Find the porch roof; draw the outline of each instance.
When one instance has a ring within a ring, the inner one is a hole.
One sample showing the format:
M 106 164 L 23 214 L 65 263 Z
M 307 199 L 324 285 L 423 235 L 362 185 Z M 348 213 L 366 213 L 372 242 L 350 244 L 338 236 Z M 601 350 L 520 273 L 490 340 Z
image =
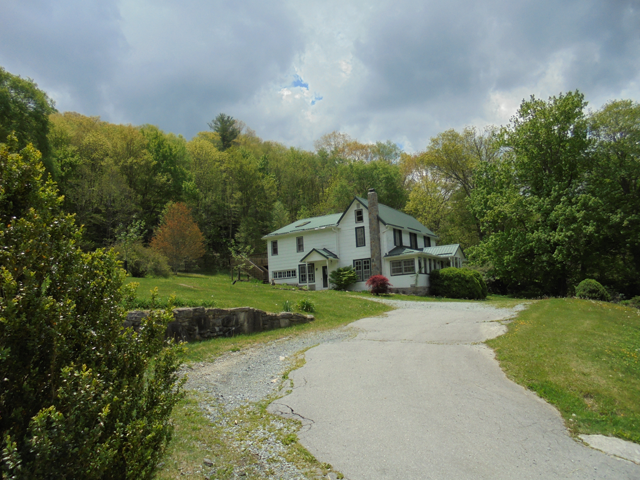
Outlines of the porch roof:
M 437 257 L 451 257 L 455 255 L 460 246 L 459 244 L 451 244 L 449 245 L 441 245 L 432 247 L 428 247 L 420 249 L 415 249 L 405 246 L 399 246 L 395 247 L 384 256 L 386 257 L 425 254 Z
M 337 255 L 325 248 L 319 249 L 314 248 L 306 255 L 300 260 L 300 263 L 307 263 L 315 261 L 330 260 L 336 260 L 339 258 Z

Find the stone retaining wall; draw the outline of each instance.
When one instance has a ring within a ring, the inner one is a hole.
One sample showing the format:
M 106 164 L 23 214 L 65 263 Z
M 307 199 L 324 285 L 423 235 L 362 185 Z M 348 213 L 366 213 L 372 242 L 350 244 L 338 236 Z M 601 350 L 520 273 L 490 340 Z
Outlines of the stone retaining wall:
M 422 286 L 420 287 L 402 287 L 396 288 L 390 287 L 389 290 L 390 293 L 402 294 L 406 295 L 427 296 L 429 293 L 429 287 Z
M 291 312 L 273 313 L 266 312 L 249 307 L 243 307 L 228 309 L 196 307 L 197 308 L 177 308 L 173 310 L 174 320 L 168 324 L 166 336 L 189 342 L 218 337 L 228 337 L 240 334 L 245 334 L 281 328 L 309 322 L 314 320 L 314 316 Z M 150 311 L 132 311 L 127 314 L 126 327 L 139 328 L 142 319 L 148 315 Z

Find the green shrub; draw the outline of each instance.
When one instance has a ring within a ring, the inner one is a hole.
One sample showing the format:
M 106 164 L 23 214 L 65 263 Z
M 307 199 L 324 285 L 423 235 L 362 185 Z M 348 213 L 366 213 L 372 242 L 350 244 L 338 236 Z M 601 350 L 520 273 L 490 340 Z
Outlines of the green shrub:
M 315 312 L 315 305 L 311 300 L 307 299 L 303 299 L 298 302 L 297 307 L 301 312 L 311 313 Z
M 430 293 L 433 295 L 451 298 L 468 299 L 484 299 L 487 295 L 487 287 L 480 273 L 469 269 L 449 267 L 444 269 L 431 272 L 430 277 Z
M 611 301 L 611 296 L 607 291 L 600 283 L 593 279 L 584 279 L 576 288 L 576 297 L 583 299 L 595 300 L 604 301 Z
M 339 290 L 347 290 L 349 286 L 357 282 L 357 275 L 355 271 L 352 266 L 348 266 L 339 268 L 331 272 L 329 277 L 334 289 Z
M 128 254 L 128 271 L 133 277 L 140 278 L 147 276 L 166 277 L 170 276 L 172 272 L 166 257 L 159 252 L 150 248 L 144 247 L 140 242 L 130 247 Z M 114 248 L 118 254 L 120 259 L 124 259 L 121 246 L 117 245 Z
M 475 270 L 467 270 L 470 271 L 477 280 L 481 287 L 481 298 L 486 298 L 488 294 L 488 287 L 485 281 L 483 276 L 479 271 Z
M 102 250 L 83 252 L 79 247 L 81 233 L 72 216 L 62 213 L 62 202 L 54 183 L 42 181 L 44 171 L 37 152 L 30 145 L 19 153 L 0 143 L 0 323 L 0 452 L 0 475 L 5 479 L 152 478 L 171 438 L 172 428 L 169 419 L 172 409 L 182 396 L 177 374 L 179 363 L 176 350 L 165 343 L 165 332 L 171 316 L 165 312 L 155 312 L 144 320 L 138 333 L 124 328 L 125 312 L 119 303 L 131 300 L 134 288 L 122 289 L 125 276 L 114 253 Z
M 640 296 L 635 296 L 629 300 L 629 306 L 634 307 L 640 309 Z

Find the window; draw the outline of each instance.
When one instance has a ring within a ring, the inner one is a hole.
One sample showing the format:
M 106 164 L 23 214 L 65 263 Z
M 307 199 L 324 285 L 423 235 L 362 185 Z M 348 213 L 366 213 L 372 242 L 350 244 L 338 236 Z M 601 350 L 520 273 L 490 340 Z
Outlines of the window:
M 409 233 L 410 243 L 410 248 L 418 250 L 418 243 L 417 234 L 415 233 Z
M 356 235 L 356 247 L 361 247 L 366 245 L 365 238 L 365 228 L 363 227 L 356 227 L 355 231 Z
M 418 273 L 422 274 L 426 272 L 424 272 L 423 260 L 419 258 L 418 261 Z
M 304 243 L 302 235 L 301 237 L 296 237 L 297 251 L 298 252 L 304 252 Z
M 402 231 L 398 229 L 393 229 L 394 241 L 394 246 L 402 246 Z
M 355 212 L 355 222 L 358 223 L 363 223 L 364 219 L 363 214 L 363 210 L 361 209 L 356 209 Z
M 426 248 L 431 247 L 431 238 L 427 236 L 425 236 L 423 237 L 424 243 L 424 247 Z
M 272 256 L 274 256 L 278 255 L 278 242 L 276 241 L 272 241 L 271 244 L 271 250 Z
M 279 279 L 296 278 L 296 273 L 297 273 L 295 269 L 291 270 L 279 271 L 276 271 L 272 272 L 272 278 L 275 279 Z
M 359 260 L 354 260 L 353 263 L 354 270 L 356 271 L 357 277 L 357 281 L 360 282 L 368 280 L 371 275 L 371 259 L 361 259 Z
M 315 283 L 315 275 L 314 268 L 313 264 L 299 264 L 299 283 Z
M 414 259 L 410 259 L 406 260 L 392 261 L 391 264 L 391 274 L 394 275 L 411 274 L 415 274 L 415 263 Z

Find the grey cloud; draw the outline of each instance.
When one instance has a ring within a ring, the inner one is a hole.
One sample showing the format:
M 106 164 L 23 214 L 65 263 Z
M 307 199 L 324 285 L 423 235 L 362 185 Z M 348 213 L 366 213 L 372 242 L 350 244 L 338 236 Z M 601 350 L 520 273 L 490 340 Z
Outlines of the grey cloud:
M 73 98 L 77 109 L 95 110 L 104 86 L 111 80 L 118 67 L 119 59 L 126 51 L 128 47 L 119 27 L 120 17 L 115 2 L 107 0 L 74 0 L 62 2 L 51 0 L 15 1 L 3 1 L 0 19 L 0 63 L 11 73 L 33 77 L 43 87 L 63 92 Z
M 459 1 L 449 2 L 444 6 L 439 2 L 403 4 L 401 10 L 394 4 L 378 15 L 356 46 L 356 55 L 371 72 L 361 102 L 394 109 L 420 104 L 438 106 L 442 109 L 443 118 L 466 117 L 479 109 L 493 89 L 508 89 L 535 83 L 555 56 L 564 53 L 573 60 L 565 66 L 565 88 L 569 90 L 577 88 L 587 91 L 620 86 L 635 78 L 640 70 L 638 12 L 630 1 L 591 1 L 577 0 L 569 2 L 545 1 L 517 2 L 498 0 L 488 3 Z M 454 110 L 445 106 L 455 107 L 462 106 L 462 110 Z
M 153 123 L 164 129 L 189 136 L 207 128 L 206 123 L 221 111 L 233 115 L 234 106 L 244 99 L 251 98 L 262 85 L 280 78 L 290 67 L 293 55 L 303 43 L 294 18 L 286 9 L 257 0 L 241 2 L 213 2 L 201 0 L 116 3 L 79 1 L 71 3 L 39 0 L 6 5 L 0 30 L 0 43 L 11 48 L 0 48 L 0 63 L 13 73 L 32 75 L 44 87 L 67 94 L 74 101 L 58 105 L 63 110 L 75 109 L 85 114 L 100 115 L 106 120 L 138 124 Z
M 284 9 L 256 0 L 241 3 L 221 2 L 211 9 L 210 2 L 202 1 L 165 4 L 166 10 L 164 16 L 156 18 L 163 31 L 149 29 L 151 38 L 141 39 L 139 47 L 132 52 L 127 70 L 113 90 L 116 110 L 128 112 L 130 121 L 134 123 L 158 123 L 163 129 L 190 136 L 201 130 L 207 130 L 207 124 L 221 111 L 236 117 L 234 109 L 237 104 L 253 96 L 264 84 L 277 79 L 288 69 L 301 39 L 294 19 Z

